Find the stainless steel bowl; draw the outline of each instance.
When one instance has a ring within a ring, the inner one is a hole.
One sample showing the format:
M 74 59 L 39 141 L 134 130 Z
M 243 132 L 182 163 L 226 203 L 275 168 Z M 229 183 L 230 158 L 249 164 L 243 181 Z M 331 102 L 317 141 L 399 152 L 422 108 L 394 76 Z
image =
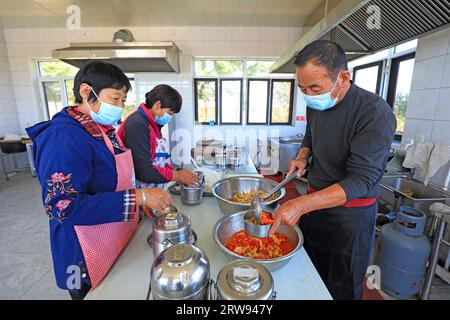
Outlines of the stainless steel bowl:
M 252 204 L 243 204 L 234 202 L 227 200 L 239 193 L 245 193 L 254 190 L 268 191 L 275 187 L 278 183 L 275 181 L 269 179 L 258 177 L 241 176 L 239 177 L 232 177 L 221 180 L 215 183 L 212 187 L 212 193 L 216 198 L 221 209 L 222 213 L 229 215 L 238 212 L 249 210 Z M 286 195 L 286 191 L 283 187 L 278 193 L 277 198 L 269 202 L 263 203 L 263 209 L 271 208 L 275 208 L 280 200 Z
M 243 211 L 221 218 L 216 224 L 213 231 L 213 235 L 214 239 L 220 248 L 230 260 L 245 259 L 256 261 L 262 264 L 271 271 L 277 270 L 287 264 L 294 254 L 302 247 L 304 239 L 300 228 L 296 225 L 283 225 L 276 231 L 286 235 L 288 240 L 294 248 L 292 252 L 282 257 L 271 259 L 254 259 L 241 256 L 226 248 L 224 245 L 229 238 L 238 231 L 244 230 L 244 217 L 249 211 Z

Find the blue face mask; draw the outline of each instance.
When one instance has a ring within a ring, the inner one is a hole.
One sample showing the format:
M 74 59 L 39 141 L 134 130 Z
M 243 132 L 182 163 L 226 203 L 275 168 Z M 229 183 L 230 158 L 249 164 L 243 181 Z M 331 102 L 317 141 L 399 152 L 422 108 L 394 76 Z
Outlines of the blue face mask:
M 167 113 L 165 113 L 163 117 L 161 117 L 157 116 L 155 120 L 155 122 L 159 125 L 163 126 L 169 122 L 170 122 L 170 121 L 172 117 L 172 116 Z
M 312 96 L 305 94 L 303 94 L 304 99 L 308 107 L 312 109 L 320 111 L 324 111 L 333 107 L 336 103 L 341 92 L 341 90 L 335 99 L 332 98 L 331 95 L 335 88 L 338 82 L 340 75 L 340 73 L 335 83 L 332 90 L 330 92 L 319 95 Z
M 115 125 L 121 119 L 123 108 L 107 103 L 101 101 L 93 89 L 91 88 L 94 94 L 100 102 L 100 108 L 98 112 L 94 112 L 90 106 L 91 110 L 91 117 L 95 123 L 102 125 L 107 126 Z

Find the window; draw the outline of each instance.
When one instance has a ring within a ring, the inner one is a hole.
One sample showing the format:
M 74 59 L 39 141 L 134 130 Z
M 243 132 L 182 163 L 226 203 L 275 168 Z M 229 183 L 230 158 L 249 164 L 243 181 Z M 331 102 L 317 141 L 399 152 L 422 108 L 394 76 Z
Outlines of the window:
M 211 122 L 217 123 L 217 118 L 218 114 L 217 109 L 218 104 L 217 93 L 217 79 L 194 79 L 195 101 L 195 119 L 197 123 L 207 124 Z
M 292 125 L 294 85 L 293 74 L 270 74 L 269 69 L 274 60 L 214 60 L 196 59 L 194 63 L 194 83 L 195 117 L 196 122 L 200 124 L 208 124 L 212 122 L 223 125 L 245 124 L 268 125 L 270 120 L 270 124 L 285 125 Z
M 48 119 L 50 119 L 58 112 L 66 106 L 76 105 L 75 98 L 73 91 L 74 82 L 74 78 L 79 69 L 62 61 L 56 60 L 37 60 L 37 65 L 39 76 L 39 80 L 41 84 L 41 95 L 45 106 Z M 132 112 L 136 109 L 136 102 L 134 76 L 127 74 L 133 89 L 128 93 L 127 100 L 125 103 L 122 119 L 123 120 Z
M 42 60 L 37 62 L 40 82 L 42 91 L 42 96 L 48 119 L 50 119 L 63 108 L 68 105 L 75 105 L 75 98 L 73 94 L 73 80 L 75 75 L 78 71 L 78 68 L 57 60 Z
M 247 99 L 248 103 L 247 114 L 247 124 L 267 124 L 268 120 L 269 94 L 269 80 L 265 79 L 248 79 L 248 94 Z
M 382 77 L 383 67 L 383 61 L 379 61 L 377 62 L 368 64 L 360 66 L 355 67 L 353 73 L 353 80 L 357 86 L 371 92 L 376 94 L 380 94 Z
M 221 107 L 221 124 L 241 124 L 242 96 L 242 79 L 220 79 Z
M 61 89 L 59 81 L 49 82 L 51 81 L 45 81 L 42 83 L 44 92 L 46 107 L 47 107 L 48 115 L 50 119 L 58 112 L 63 108 L 63 103 L 61 95 Z
M 294 90 L 294 80 L 272 80 L 271 87 L 271 119 L 270 123 L 280 125 L 287 125 L 292 123 L 292 109 Z
M 391 72 L 389 84 L 387 101 L 392 107 L 397 120 L 397 134 L 403 134 L 406 117 L 406 112 L 412 80 L 415 60 L 415 53 L 410 54 L 399 57 L 392 60 Z

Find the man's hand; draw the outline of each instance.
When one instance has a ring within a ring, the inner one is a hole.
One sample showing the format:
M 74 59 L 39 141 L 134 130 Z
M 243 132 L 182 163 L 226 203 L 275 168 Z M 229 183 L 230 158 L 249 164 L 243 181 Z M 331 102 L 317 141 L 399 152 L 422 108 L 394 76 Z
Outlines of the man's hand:
M 294 171 L 298 169 L 298 173 L 297 176 L 298 178 L 302 177 L 305 173 L 306 171 L 305 169 L 307 165 L 307 161 L 303 159 L 296 159 L 291 161 L 288 169 L 287 176 L 291 175 Z
M 302 197 L 288 201 L 279 208 L 272 214 L 272 218 L 275 219 L 268 236 L 272 236 L 282 224 L 289 225 L 296 224 L 304 213 L 302 209 L 302 201 L 303 203 Z
M 173 177 L 172 179 L 180 184 L 184 184 L 190 186 L 198 186 L 200 182 L 200 180 L 197 174 L 190 170 L 184 169 L 180 169 L 182 170 L 174 171 L 173 173 Z

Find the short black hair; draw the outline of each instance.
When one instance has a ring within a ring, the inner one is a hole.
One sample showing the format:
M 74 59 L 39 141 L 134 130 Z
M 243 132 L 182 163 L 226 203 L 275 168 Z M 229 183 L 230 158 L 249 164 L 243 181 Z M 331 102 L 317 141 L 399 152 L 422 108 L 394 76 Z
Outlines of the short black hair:
M 127 93 L 132 87 L 128 78 L 120 68 L 112 64 L 98 61 L 94 61 L 86 64 L 76 73 L 74 80 L 73 92 L 77 103 L 82 103 L 83 99 L 80 94 L 79 90 L 82 83 L 85 83 L 91 86 L 97 95 L 99 95 L 101 90 L 109 88 L 116 89 L 121 89 L 126 88 Z M 89 101 L 97 102 L 97 98 L 93 92 L 90 92 Z
M 147 108 L 151 109 L 156 102 L 160 101 L 162 108 L 167 108 L 177 114 L 181 110 L 182 102 L 182 98 L 179 92 L 175 89 L 168 85 L 162 84 L 155 87 L 145 95 L 146 99 L 145 104 Z
M 325 67 L 329 72 L 332 79 L 336 80 L 340 71 L 343 70 L 348 70 L 347 58 L 344 49 L 337 43 L 325 40 L 318 40 L 309 44 L 295 56 L 294 64 L 298 67 L 302 67 L 309 62 L 311 62 L 316 65 Z

